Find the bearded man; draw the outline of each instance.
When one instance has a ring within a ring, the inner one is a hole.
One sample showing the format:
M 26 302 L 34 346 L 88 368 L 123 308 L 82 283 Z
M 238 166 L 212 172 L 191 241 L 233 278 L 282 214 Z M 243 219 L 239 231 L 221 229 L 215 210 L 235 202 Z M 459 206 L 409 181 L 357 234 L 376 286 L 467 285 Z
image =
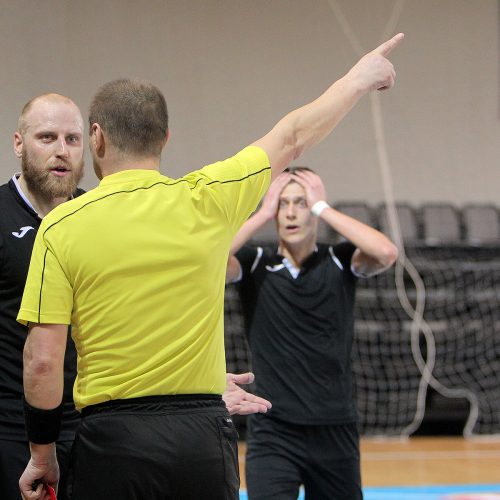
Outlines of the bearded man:
M 0 187 L 0 488 L 2 500 L 18 500 L 20 496 L 18 481 L 30 456 L 29 446 L 25 430 L 22 399 L 23 391 L 23 348 L 29 329 L 16 322 L 36 233 L 43 217 L 59 204 L 84 192 L 76 188 L 83 175 L 83 118 L 77 105 L 67 97 L 57 94 L 46 94 L 31 99 L 23 108 L 14 137 L 14 152 L 21 162 L 21 172 L 14 175 L 9 182 Z M 76 367 L 76 352 L 69 335 L 65 360 L 64 409 L 62 427 L 57 446 L 62 482 L 64 482 L 69 453 L 79 419 L 72 400 L 72 388 Z M 61 486 L 58 498 L 65 499 L 65 488 Z
M 0 490 L 2 500 L 18 500 L 20 495 L 18 481 L 30 457 L 30 453 L 23 411 L 23 349 L 29 329 L 15 321 L 19 310 L 36 233 L 43 217 L 60 204 L 85 192 L 76 188 L 83 175 L 83 120 L 80 110 L 73 101 L 62 95 L 51 93 L 32 98 L 23 108 L 14 137 L 14 152 L 21 161 L 21 172 L 14 175 L 9 182 L 0 187 Z M 72 389 L 76 373 L 76 351 L 72 339 L 68 334 L 64 368 L 64 405 L 61 431 L 57 444 L 57 454 L 61 477 L 59 482 L 58 499 L 65 500 L 72 487 L 66 483 L 66 473 L 69 462 L 69 454 L 81 415 L 74 408 Z M 251 383 L 253 379 L 252 373 L 238 374 L 227 373 L 226 387 L 222 398 L 230 414 L 238 413 L 243 415 L 255 412 L 266 412 L 270 403 L 243 390 L 239 385 Z

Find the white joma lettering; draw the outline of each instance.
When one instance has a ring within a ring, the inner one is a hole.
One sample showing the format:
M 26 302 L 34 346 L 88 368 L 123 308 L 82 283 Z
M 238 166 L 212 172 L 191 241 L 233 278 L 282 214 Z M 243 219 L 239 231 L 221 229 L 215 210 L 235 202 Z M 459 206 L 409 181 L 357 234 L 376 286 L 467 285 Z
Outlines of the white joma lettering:
M 34 230 L 34 228 L 30 226 L 24 226 L 20 228 L 20 232 L 12 232 L 12 235 L 16 237 L 16 238 L 20 238 L 24 237 L 26 233 L 30 230 Z
M 279 264 L 272 266 L 266 265 L 266 270 L 270 271 L 271 272 L 276 272 L 281 270 L 285 268 L 284 264 Z

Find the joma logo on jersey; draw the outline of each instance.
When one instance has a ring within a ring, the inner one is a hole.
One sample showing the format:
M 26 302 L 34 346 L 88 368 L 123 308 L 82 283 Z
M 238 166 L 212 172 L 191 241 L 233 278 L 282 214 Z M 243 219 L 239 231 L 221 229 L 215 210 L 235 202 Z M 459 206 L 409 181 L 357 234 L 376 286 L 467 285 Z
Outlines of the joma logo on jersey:
M 34 230 L 34 228 L 30 226 L 24 226 L 20 228 L 20 232 L 12 232 L 12 235 L 16 237 L 17 238 L 23 238 L 29 230 Z
M 281 270 L 285 268 L 285 265 L 283 264 L 277 264 L 273 266 L 272 267 L 268 265 L 265 266 L 268 271 L 272 272 L 276 272 Z

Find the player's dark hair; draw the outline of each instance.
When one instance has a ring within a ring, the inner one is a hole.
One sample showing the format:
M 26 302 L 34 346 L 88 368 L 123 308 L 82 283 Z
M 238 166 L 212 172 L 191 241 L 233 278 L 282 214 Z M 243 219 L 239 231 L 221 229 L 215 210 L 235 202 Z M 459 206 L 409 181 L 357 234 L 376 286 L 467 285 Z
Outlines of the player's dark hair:
M 285 170 L 285 172 L 293 173 L 302 171 L 306 171 L 314 173 L 316 173 L 315 171 L 310 168 L 306 166 L 290 166 L 292 167 L 287 167 Z M 289 183 L 293 183 L 296 182 L 292 177 Z
M 293 173 L 299 171 L 308 171 L 313 173 L 317 173 L 315 171 L 310 168 L 306 166 L 290 166 L 292 167 L 287 167 L 285 170 L 285 172 Z

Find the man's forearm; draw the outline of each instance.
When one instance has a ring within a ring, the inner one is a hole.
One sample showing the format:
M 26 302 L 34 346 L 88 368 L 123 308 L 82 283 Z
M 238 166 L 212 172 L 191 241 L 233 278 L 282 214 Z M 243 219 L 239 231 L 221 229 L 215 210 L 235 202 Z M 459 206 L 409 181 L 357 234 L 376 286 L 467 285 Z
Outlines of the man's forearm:
M 365 92 L 347 75 L 334 83 L 319 97 L 310 103 L 288 114 L 283 120 L 283 126 L 289 129 L 289 141 L 293 144 L 294 152 L 294 159 L 300 156 L 307 150 L 320 142 L 331 133 L 336 126 L 354 106 Z
M 281 119 L 268 134 L 254 144 L 266 150 L 269 157 L 272 169 L 273 179 L 277 177 L 291 162 L 299 157 L 307 150 L 320 142 L 333 131 L 336 126 L 357 102 L 364 93 L 354 82 L 348 74 L 333 84 L 319 97 L 313 101 L 291 112 Z
M 353 243 L 359 250 L 379 263 L 381 268 L 389 267 L 394 261 L 397 256 L 397 247 L 381 232 L 357 220 L 330 207 L 322 211 L 321 218 L 343 237 Z
M 25 370 L 24 381 L 24 391 L 26 401 L 32 406 L 37 408 L 49 410 L 58 407 L 62 400 L 63 388 L 63 377 L 48 369 L 40 363 L 34 363 L 28 365 Z
M 260 210 L 257 212 L 245 222 L 238 232 L 234 238 L 232 242 L 230 251 L 230 255 L 234 255 L 254 234 L 270 220 L 273 218 L 269 217 Z
M 67 325 L 32 325 L 25 344 L 23 356 L 23 378 L 25 398 L 30 405 L 36 408 L 48 410 L 58 407 L 62 400 L 64 384 L 64 357 L 66 345 Z

